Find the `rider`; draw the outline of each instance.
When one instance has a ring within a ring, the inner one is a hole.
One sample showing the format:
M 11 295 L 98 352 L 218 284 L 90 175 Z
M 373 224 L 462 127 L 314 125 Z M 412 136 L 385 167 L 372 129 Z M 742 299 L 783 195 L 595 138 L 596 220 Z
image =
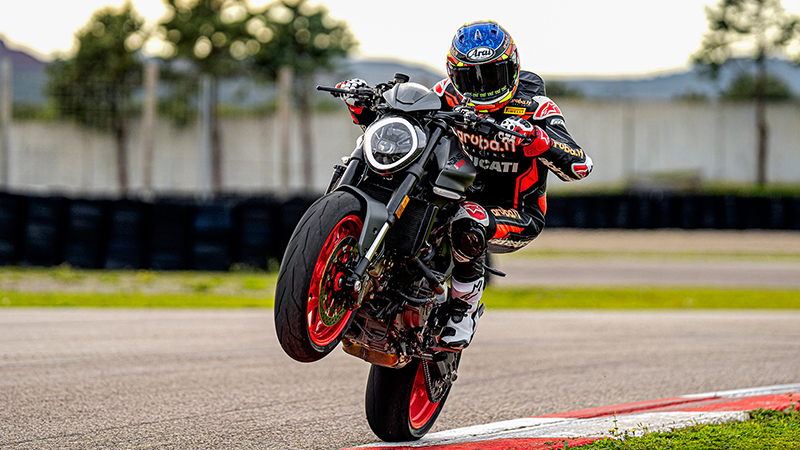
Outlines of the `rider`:
M 450 223 L 450 237 L 456 262 L 451 281 L 452 312 L 439 343 L 455 349 L 465 348 L 470 343 L 480 316 L 480 300 L 484 286 L 484 266 L 487 250 L 496 253 L 513 252 L 525 246 L 540 234 L 544 226 L 546 209 L 546 181 L 548 169 L 563 181 L 576 181 L 588 176 L 593 166 L 591 158 L 576 144 L 565 127 L 565 120 L 558 106 L 545 95 L 544 80 L 534 73 L 520 70 L 517 48 L 508 32 L 494 21 L 487 20 L 464 24 L 457 30 L 447 57 L 447 77 L 432 88 L 441 97 L 442 110 L 453 110 L 466 101 L 477 113 L 495 120 L 504 128 L 523 134 L 528 140 L 500 132 L 493 136 L 480 134 L 473 130 L 456 130 L 479 173 L 469 193 Z M 343 95 L 356 124 L 363 127 L 375 120 L 374 112 L 356 105 L 351 96 Z M 363 79 L 350 79 L 336 86 L 344 89 L 368 86 Z

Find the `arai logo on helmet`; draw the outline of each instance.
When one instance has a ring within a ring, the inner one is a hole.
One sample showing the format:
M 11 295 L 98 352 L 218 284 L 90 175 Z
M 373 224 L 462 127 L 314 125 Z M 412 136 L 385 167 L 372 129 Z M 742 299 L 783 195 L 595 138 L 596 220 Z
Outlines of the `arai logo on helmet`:
M 483 61 L 491 58 L 494 54 L 494 50 L 488 47 L 478 47 L 471 50 L 467 53 L 467 58 L 472 61 Z

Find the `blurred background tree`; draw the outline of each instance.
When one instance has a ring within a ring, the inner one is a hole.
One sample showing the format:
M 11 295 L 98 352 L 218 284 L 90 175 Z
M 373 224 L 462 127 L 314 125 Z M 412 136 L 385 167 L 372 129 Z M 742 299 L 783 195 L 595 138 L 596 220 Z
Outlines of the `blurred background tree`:
M 126 140 L 127 132 L 126 119 L 132 91 L 140 84 L 142 65 L 135 52 L 139 50 L 147 37 L 142 29 L 143 21 L 128 2 L 119 10 L 105 8 L 97 11 L 83 28 L 77 32 L 77 51 L 73 57 L 66 59 L 58 59 L 48 66 L 48 94 L 55 104 L 60 115 L 73 118 L 81 124 L 99 129 L 112 131 L 115 141 L 118 186 L 123 197 L 129 189 Z
M 717 74 L 721 66 L 729 59 L 740 54 L 752 58 L 756 65 L 756 73 L 752 79 L 752 92 L 755 103 L 757 134 L 757 184 L 763 187 L 767 182 L 766 168 L 768 147 L 768 129 L 765 104 L 769 81 L 767 69 L 767 60 L 772 57 L 785 56 L 786 52 L 800 44 L 800 18 L 785 11 L 780 0 L 720 0 L 716 7 L 705 7 L 709 28 L 702 41 L 701 47 L 694 56 L 695 61 L 710 68 L 713 75 Z M 796 61 L 800 61 L 800 54 L 792 55 Z M 747 82 L 743 78 L 739 84 Z
M 722 94 L 722 97 L 729 100 L 754 100 L 757 95 L 758 78 L 750 74 L 744 73 L 736 77 Z M 793 96 L 790 87 L 781 79 L 775 76 L 767 74 L 761 93 L 765 101 L 783 101 L 792 99 Z
M 313 80 L 315 73 L 332 69 L 337 58 L 343 58 L 358 44 L 346 23 L 332 18 L 325 6 L 311 6 L 307 0 L 280 0 L 269 5 L 263 10 L 254 13 L 247 24 L 247 31 L 260 45 L 253 59 L 255 67 L 269 79 L 278 81 L 281 92 L 280 106 L 284 124 L 280 127 L 283 133 L 287 133 L 289 101 L 296 100 L 300 126 L 300 146 L 303 152 L 304 187 L 312 187 L 313 173 L 312 110 Z M 288 163 L 288 134 L 281 138 L 284 156 L 282 160 Z M 284 177 L 288 177 L 288 168 L 280 171 Z M 287 178 L 282 185 L 288 185 Z
M 205 80 L 204 93 L 207 97 L 206 111 L 209 130 L 211 169 L 211 187 L 214 193 L 220 193 L 222 188 L 222 158 L 221 137 L 217 114 L 218 96 L 218 86 L 221 78 L 234 75 L 246 69 L 244 54 L 237 53 L 239 49 L 247 50 L 247 43 L 252 40 L 246 33 L 245 27 L 249 14 L 243 0 L 164 0 L 171 14 L 161 23 L 161 33 L 166 37 L 167 60 L 182 60 L 191 63 L 194 70 L 180 73 L 179 77 L 190 78 L 183 85 L 197 85 Z M 179 82 L 178 95 L 182 101 L 186 101 L 187 93 L 181 89 Z

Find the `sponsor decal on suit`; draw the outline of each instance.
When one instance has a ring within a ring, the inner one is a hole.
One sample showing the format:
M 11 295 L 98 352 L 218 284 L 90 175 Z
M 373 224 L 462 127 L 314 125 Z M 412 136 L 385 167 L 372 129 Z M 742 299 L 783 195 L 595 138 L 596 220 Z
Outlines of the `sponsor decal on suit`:
M 514 115 L 518 115 L 520 116 L 525 114 L 526 110 L 526 108 L 522 107 L 516 107 L 506 106 L 503 112 L 506 114 Z
M 499 161 L 480 158 L 476 156 L 472 156 L 473 163 L 476 168 L 504 173 L 517 173 L 519 168 L 519 162 Z
M 516 147 L 514 143 L 502 143 L 494 139 L 490 140 L 483 135 L 477 134 L 466 133 L 460 130 L 456 130 L 456 133 L 461 142 L 467 145 L 471 145 L 476 148 L 484 151 L 489 150 L 495 152 L 516 152 Z

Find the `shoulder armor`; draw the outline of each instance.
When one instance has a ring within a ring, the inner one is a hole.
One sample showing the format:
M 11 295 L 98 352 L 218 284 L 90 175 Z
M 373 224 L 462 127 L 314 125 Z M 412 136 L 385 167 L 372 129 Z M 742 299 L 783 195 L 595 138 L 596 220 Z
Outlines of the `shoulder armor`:
M 533 99 L 537 106 L 532 118 L 535 120 L 539 120 L 544 119 L 551 116 L 562 116 L 562 113 L 559 107 L 549 98 L 545 96 L 534 96 Z
M 455 107 L 459 105 L 461 101 L 461 99 L 451 82 L 449 78 L 445 78 L 434 85 L 433 91 L 440 97 L 444 97 L 447 103 L 451 107 Z
M 446 89 L 450 83 L 450 82 L 449 78 L 445 78 L 434 85 L 433 90 L 440 98 L 444 95 Z

